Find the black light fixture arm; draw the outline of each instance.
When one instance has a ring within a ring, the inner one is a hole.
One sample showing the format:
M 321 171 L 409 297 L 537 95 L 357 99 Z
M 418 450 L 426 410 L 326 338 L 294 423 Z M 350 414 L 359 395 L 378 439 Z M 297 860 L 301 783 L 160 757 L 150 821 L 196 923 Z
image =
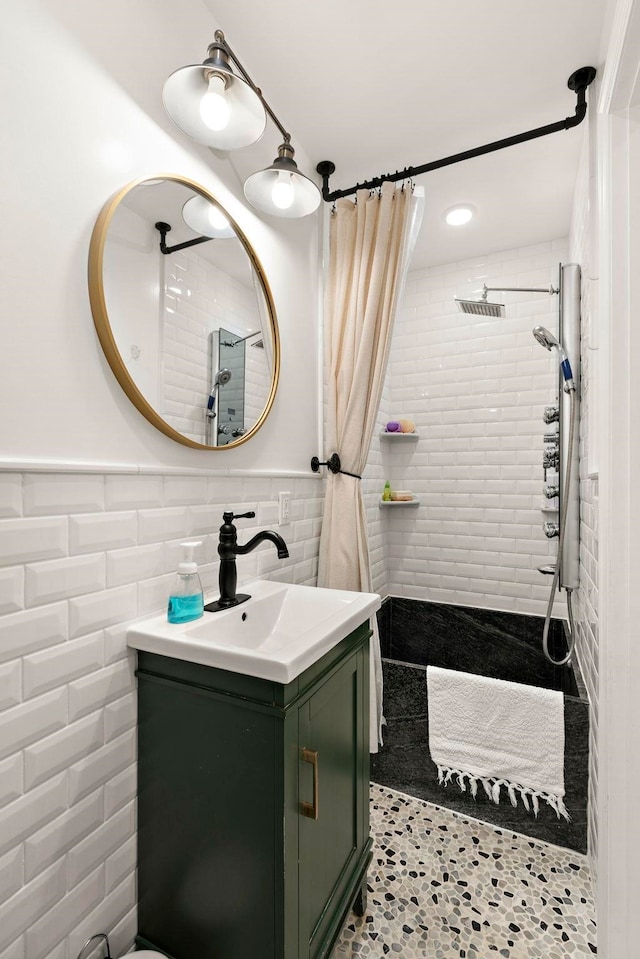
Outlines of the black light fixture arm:
M 171 227 L 167 222 L 160 221 L 155 223 L 155 227 L 160 234 L 160 250 L 162 254 L 167 255 L 214 239 L 214 237 L 200 237 L 171 246 L 167 246 L 166 241 L 166 234 L 171 231 Z
M 259 98 L 265 110 L 282 135 L 285 142 L 289 143 L 291 139 L 290 133 L 284 128 L 264 97 L 260 88 L 258 88 L 226 40 L 223 31 L 217 30 L 214 35 L 214 43 L 209 46 L 209 56 L 214 55 L 217 49 L 222 49 L 233 62 L 242 76 Z
M 407 167 L 392 174 L 383 175 L 342 190 L 329 191 L 329 178 L 335 171 L 335 164 L 330 161 L 321 161 L 316 168 L 323 180 L 322 195 L 324 200 L 328 202 L 356 193 L 360 189 L 372 190 L 380 187 L 386 181 L 395 182 L 412 178 L 462 161 L 493 152 L 524 142 L 577 126 L 583 121 L 587 111 L 586 90 L 596 76 L 596 69 L 588 65 L 572 73 L 567 82 L 568 87 L 577 94 L 577 101 L 574 115 L 561 120 L 517 135 L 493 142 L 416 167 Z

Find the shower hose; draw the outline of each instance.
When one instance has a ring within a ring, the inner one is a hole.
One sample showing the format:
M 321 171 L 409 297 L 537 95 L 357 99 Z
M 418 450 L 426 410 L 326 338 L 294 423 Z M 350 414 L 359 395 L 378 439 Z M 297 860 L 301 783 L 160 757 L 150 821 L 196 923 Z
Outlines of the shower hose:
M 568 650 L 563 659 L 555 660 L 549 652 L 549 630 L 556 592 L 561 572 L 561 564 L 564 545 L 567 515 L 568 511 L 566 507 L 568 503 L 572 466 L 572 453 L 575 435 L 575 423 L 577 406 L 575 396 L 575 389 L 569 391 L 570 405 L 570 419 L 565 479 L 562 503 L 563 508 L 561 513 L 558 544 L 557 559 L 545 617 L 542 642 L 543 652 L 547 660 L 555 666 L 561 666 L 566 664 L 570 661 L 575 643 L 575 626 L 572 608 L 572 589 L 566 586 L 567 598 L 567 609 L 569 622 L 568 633 Z

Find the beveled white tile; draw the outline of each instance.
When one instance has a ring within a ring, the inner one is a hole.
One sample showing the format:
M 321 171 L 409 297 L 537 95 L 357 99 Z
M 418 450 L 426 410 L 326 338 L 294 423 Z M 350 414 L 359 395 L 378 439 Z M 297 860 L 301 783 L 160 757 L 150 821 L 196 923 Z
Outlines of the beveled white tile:
M 0 661 L 8 660 L 68 639 L 67 603 L 58 603 L 53 605 L 7 615 L 0 620 Z
M 20 703 L 22 699 L 22 671 L 20 661 L 14 661 L 0 667 L 0 711 Z
M 134 656 L 130 655 L 127 659 L 105 667 L 74 681 L 69 684 L 69 720 L 74 720 L 93 711 L 98 705 L 102 706 L 129 693 L 135 689 L 135 678 L 134 674 L 135 664 Z
M 67 713 L 67 695 L 65 689 L 60 689 L 9 709 L 0 714 L 0 757 L 4 757 L 21 749 L 35 740 L 39 740 L 65 725 Z
M 25 842 L 25 872 L 27 881 L 31 880 L 51 864 L 62 858 L 69 849 L 102 824 L 104 803 L 102 791 L 98 790 L 28 837 Z
M 105 585 L 105 557 L 99 553 L 85 556 L 71 557 L 26 565 L 25 593 L 27 606 L 39 605 L 70 597 L 103 589 Z
M 136 544 L 137 538 L 137 514 L 133 512 L 108 512 L 104 513 L 71 516 L 69 520 L 69 550 L 71 554 L 95 552 L 132 546 Z
M 10 803 L 0 811 L 0 854 L 11 848 L 61 813 L 67 808 L 68 776 L 64 773 Z
M 48 515 L 52 514 L 89 512 L 104 509 L 104 479 L 103 475 L 69 474 L 26 474 L 24 478 L 24 515 Z
M 106 860 L 113 853 L 133 835 L 135 824 L 135 803 L 131 802 L 72 848 L 67 857 L 69 885 L 74 886 Z
M 136 837 L 133 836 L 125 842 L 112 854 L 107 858 L 105 863 L 106 871 L 106 884 L 107 894 L 111 891 L 127 877 L 134 873 L 136 866 L 137 852 Z
M 66 879 L 65 864 L 61 862 L 53 866 L 32 882 L 22 887 L 22 889 L 0 907 L 0 950 L 10 945 L 13 940 L 29 929 L 33 920 L 38 918 L 62 899 L 66 891 Z M 26 954 L 31 958 L 33 954 L 27 944 Z
M 167 540 L 186 538 L 188 528 L 186 507 L 173 507 L 160 510 L 142 510 L 138 512 L 139 522 L 139 540 L 141 544 L 161 542 Z
M 136 749 L 136 742 L 135 731 L 129 731 L 120 737 L 97 750 L 90 756 L 78 762 L 69 769 L 69 794 L 71 802 L 75 802 L 109 780 L 135 761 Z
M 134 939 L 138 930 L 137 923 L 135 875 L 127 875 L 125 879 L 103 898 L 92 911 L 82 917 L 68 935 L 66 959 L 76 959 L 80 949 L 94 929 L 110 929 L 109 937 L 113 956 L 123 956 L 132 950 Z
M 106 476 L 106 505 L 108 510 L 127 510 L 159 507 L 163 505 L 163 478 L 159 476 L 131 475 Z
M 24 853 L 21 846 L 17 846 L 15 849 L 0 858 L 0 903 L 4 902 L 20 889 L 23 883 L 24 859 Z
M 80 676 L 101 668 L 103 657 L 103 640 L 101 632 L 83 638 L 56 645 L 25 657 L 23 661 L 23 687 L 25 699 L 42 693 L 53 687 L 68 683 Z
M 44 959 L 49 956 L 51 944 L 60 942 L 71 930 L 75 929 L 80 921 L 103 900 L 105 892 L 104 867 L 100 867 L 65 896 L 64 909 L 50 909 L 37 921 L 29 925 L 26 934 L 27 951 L 31 959 Z
M 164 573 L 164 552 L 162 543 L 146 545 L 108 551 L 106 558 L 107 586 L 111 587 L 155 577 Z
M 131 692 L 105 707 L 104 711 L 105 733 L 105 743 L 119 736 L 136 725 L 137 715 L 137 697 L 134 689 Z
M 106 782 L 104 787 L 105 805 L 105 818 L 109 818 L 119 809 L 131 800 L 135 798 L 136 794 L 137 780 L 137 770 L 135 764 L 131 764 L 119 774 L 113 776 Z
M 23 790 L 23 758 L 22 753 L 17 753 L 0 763 L 0 807 L 4 806 L 20 796 Z
M 185 505 L 206 504 L 208 495 L 208 478 L 204 476 L 165 476 L 164 481 L 164 503 L 166 507 Z
M 0 570 L 0 614 L 10 613 L 23 608 L 25 604 L 24 595 L 24 569 L 20 566 L 5 568 Z
M 140 616 L 166 608 L 171 587 L 175 578 L 175 572 L 171 572 L 155 578 L 142 581 L 138 583 L 138 613 Z
M 67 517 L 43 517 L 38 518 L 0 519 L 0 565 L 9 566 L 40 559 L 61 557 L 67 555 Z
M 19 473 L 0 472 L 0 517 L 16 517 L 22 515 L 22 475 Z
M 91 754 L 101 746 L 104 740 L 104 721 L 102 712 L 98 710 L 89 716 L 71 724 L 51 735 L 41 739 L 25 749 L 24 762 L 25 788 L 31 789 L 80 758 Z
M 71 638 L 79 636 L 113 624 L 135 618 L 137 611 L 137 605 L 136 586 L 132 584 L 74 598 L 69 601 L 69 629 Z

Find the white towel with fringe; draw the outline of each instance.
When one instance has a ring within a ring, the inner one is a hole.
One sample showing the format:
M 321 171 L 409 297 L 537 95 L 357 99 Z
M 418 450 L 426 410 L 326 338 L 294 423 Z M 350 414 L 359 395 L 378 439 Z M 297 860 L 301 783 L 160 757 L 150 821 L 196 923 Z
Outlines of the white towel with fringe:
M 493 802 L 499 803 L 503 788 L 515 807 L 519 794 L 525 807 L 537 816 L 540 800 L 548 803 L 558 815 L 571 820 L 564 803 L 564 700 L 561 692 L 484 677 L 478 675 L 429 666 L 427 672 L 430 755 L 438 769 L 439 783 L 445 786 L 455 780 L 462 791 L 469 789 L 475 799 L 479 783 Z

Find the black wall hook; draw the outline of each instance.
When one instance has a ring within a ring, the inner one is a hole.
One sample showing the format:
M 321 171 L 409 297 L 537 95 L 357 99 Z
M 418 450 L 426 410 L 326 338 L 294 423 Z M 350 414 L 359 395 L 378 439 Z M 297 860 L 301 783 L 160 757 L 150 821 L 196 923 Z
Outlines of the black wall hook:
M 347 475 L 357 479 L 363 478 L 358 474 L 341 469 L 341 461 L 339 456 L 337 453 L 333 453 L 326 462 L 320 462 L 318 457 L 314 456 L 311 460 L 311 468 L 314 473 L 318 473 L 320 466 L 327 466 L 332 473 L 337 474 Z
M 339 473 L 341 470 L 341 461 L 338 453 L 333 453 L 326 462 L 320 462 L 318 457 L 314 456 L 311 460 L 311 468 L 314 473 L 318 472 L 321 466 L 327 466 L 330 471 L 335 474 Z

